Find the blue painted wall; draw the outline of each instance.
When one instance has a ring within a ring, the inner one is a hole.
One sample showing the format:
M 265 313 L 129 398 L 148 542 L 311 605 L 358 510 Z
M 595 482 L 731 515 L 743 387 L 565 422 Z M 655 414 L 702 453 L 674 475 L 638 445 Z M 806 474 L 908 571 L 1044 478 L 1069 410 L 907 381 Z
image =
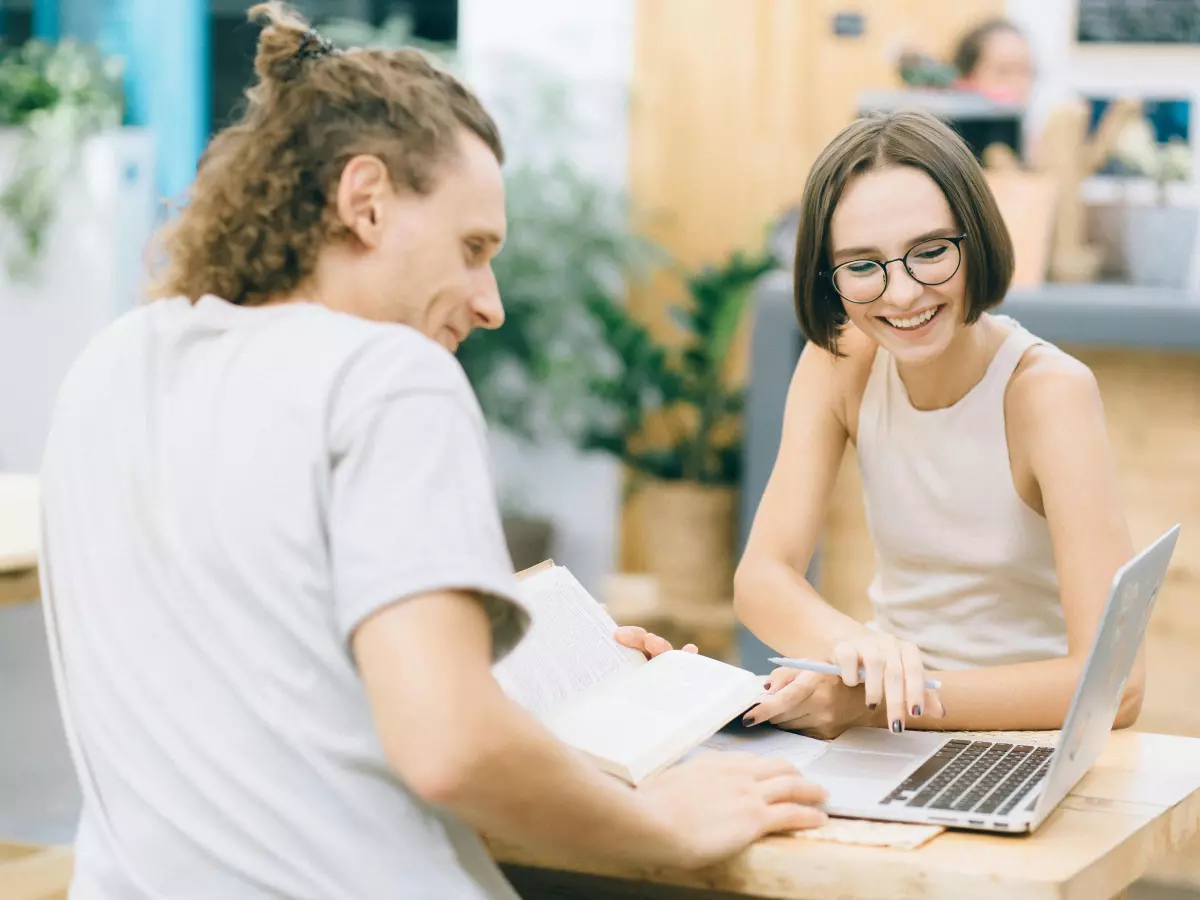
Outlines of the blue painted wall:
M 160 198 L 179 199 L 191 182 L 207 137 L 209 88 L 208 53 L 208 0 L 58 0 L 60 34 L 98 44 L 104 53 L 123 58 L 126 68 L 127 124 L 148 127 L 155 141 L 157 191 Z M 38 0 L 39 6 L 52 4 L 55 0 Z

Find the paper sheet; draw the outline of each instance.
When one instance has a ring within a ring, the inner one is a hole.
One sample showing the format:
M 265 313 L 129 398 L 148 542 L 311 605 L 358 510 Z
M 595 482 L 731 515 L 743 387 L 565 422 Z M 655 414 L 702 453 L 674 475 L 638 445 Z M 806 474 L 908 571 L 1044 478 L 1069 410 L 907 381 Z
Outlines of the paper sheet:
M 822 755 L 827 748 L 826 742 L 811 738 L 796 733 L 762 726 L 746 729 L 734 724 L 722 730 L 703 743 L 699 749 L 706 750 L 745 752 L 760 756 L 786 759 L 802 770 Z
M 942 826 L 901 823 L 888 823 L 865 820 L 831 818 L 827 824 L 819 828 L 793 833 L 797 839 L 840 843 L 854 845 L 888 847 L 895 849 L 911 850 L 919 848 L 946 830 Z
M 644 664 L 642 653 L 619 645 L 613 637 L 617 624 L 565 567 L 555 566 L 532 575 L 520 583 L 520 591 L 531 613 L 531 626 L 526 636 L 510 654 L 493 668 L 493 674 L 507 695 L 537 716 L 542 717 L 617 672 Z

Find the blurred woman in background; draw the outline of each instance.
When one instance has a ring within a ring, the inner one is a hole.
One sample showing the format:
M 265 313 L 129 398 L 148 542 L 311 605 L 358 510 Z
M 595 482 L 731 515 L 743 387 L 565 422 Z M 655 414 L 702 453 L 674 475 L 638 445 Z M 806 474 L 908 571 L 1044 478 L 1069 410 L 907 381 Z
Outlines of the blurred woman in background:
M 977 25 L 961 38 L 953 56 L 953 63 L 959 74 L 958 87 L 975 91 L 997 101 L 1022 105 L 1027 104 L 1032 88 L 1035 71 L 1030 45 L 1024 33 L 1013 23 L 1004 19 L 992 19 Z

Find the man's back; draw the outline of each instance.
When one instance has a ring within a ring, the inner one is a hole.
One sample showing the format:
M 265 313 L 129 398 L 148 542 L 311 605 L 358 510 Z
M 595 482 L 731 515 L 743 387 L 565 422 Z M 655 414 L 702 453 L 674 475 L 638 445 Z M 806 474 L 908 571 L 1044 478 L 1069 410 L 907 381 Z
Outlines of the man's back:
M 482 419 L 461 370 L 447 352 L 409 328 L 371 323 L 306 303 L 245 309 L 208 296 L 195 303 L 162 300 L 119 321 L 85 352 L 63 386 L 44 461 L 43 589 L 60 694 L 84 794 L 74 897 L 415 897 L 512 896 L 472 833 L 424 804 L 398 781 L 383 754 L 347 642 L 356 625 L 381 607 L 431 588 L 460 587 L 511 598 L 511 574 L 487 473 Z M 491 600 L 499 653 L 508 648 L 524 626 L 522 614 L 508 600 Z M 460 864 L 487 885 L 483 889 L 462 874 Z

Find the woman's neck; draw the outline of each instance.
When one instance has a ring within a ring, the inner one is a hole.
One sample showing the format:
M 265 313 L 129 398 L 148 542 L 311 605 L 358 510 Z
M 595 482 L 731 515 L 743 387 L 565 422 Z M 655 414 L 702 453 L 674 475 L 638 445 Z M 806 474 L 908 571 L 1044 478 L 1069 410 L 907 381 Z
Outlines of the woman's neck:
M 947 408 L 958 402 L 982 379 L 995 352 L 1000 330 L 990 316 L 985 315 L 974 324 L 961 329 L 942 355 L 925 365 L 907 367 L 898 363 L 898 372 L 913 407 L 919 410 L 933 410 Z

